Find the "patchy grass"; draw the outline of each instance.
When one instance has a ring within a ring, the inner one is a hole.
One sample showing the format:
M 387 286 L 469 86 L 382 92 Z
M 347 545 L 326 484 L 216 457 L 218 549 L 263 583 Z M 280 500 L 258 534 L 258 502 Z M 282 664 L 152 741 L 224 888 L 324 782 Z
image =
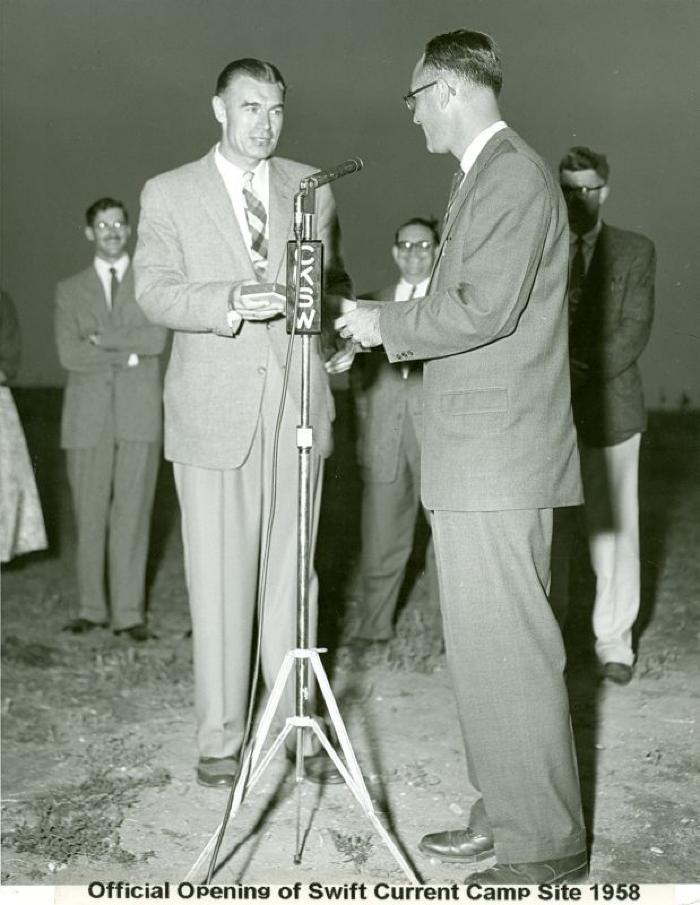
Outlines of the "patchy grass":
M 368 860 L 373 850 L 372 834 L 350 834 L 331 829 L 329 832 L 334 845 L 337 851 L 343 856 L 343 860 L 352 863 L 358 872 Z

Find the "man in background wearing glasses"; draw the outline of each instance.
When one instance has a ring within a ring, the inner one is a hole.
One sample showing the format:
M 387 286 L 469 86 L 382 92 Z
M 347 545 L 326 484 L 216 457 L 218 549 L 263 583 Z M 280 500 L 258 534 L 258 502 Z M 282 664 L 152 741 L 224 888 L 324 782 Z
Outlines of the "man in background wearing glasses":
M 425 835 L 419 849 L 435 859 L 468 863 L 496 855 L 495 865 L 467 876 L 466 883 L 521 884 L 576 882 L 587 876 L 586 840 L 564 673 L 565 653 L 561 633 L 549 602 L 553 509 L 580 504 L 582 497 L 579 462 L 571 408 L 567 334 L 568 231 L 566 206 L 547 164 L 501 119 L 497 99 L 503 78 L 498 51 L 489 35 L 463 30 L 432 38 L 415 68 L 406 101 L 431 153 L 452 153 L 459 162 L 428 295 L 399 306 L 360 306 L 336 320 L 342 336 L 368 346 L 383 343 L 390 362 L 424 361 L 422 498 L 431 515 L 447 656 L 465 747 L 471 806 L 468 827 Z
M 356 356 L 350 376 L 358 419 L 358 457 L 363 479 L 361 576 L 362 584 L 360 616 L 353 638 L 355 646 L 387 641 L 394 635 L 393 620 L 406 566 L 412 551 L 420 501 L 420 443 L 422 431 L 422 362 L 390 363 L 380 348 L 371 354 Z M 422 218 L 412 218 L 397 229 L 391 253 L 400 274 L 399 281 L 368 295 L 368 299 L 387 304 L 401 303 L 426 295 L 439 241 L 436 223 Z M 440 633 L 439 602 L 433 544 L 430 538 L 425 553 L 425 572 L 415 583 L 412 598 L 423 612 L 425 627 Z
M 145 577 L 151 517 L 162 439 L 162 381 L 159 357 L 164 349 L 168 331 L 149 322 L 135 301 L 133 274 L 127 249 L 130 232 L 126 208 L 120 201 L 103 197 L 89 207 L 86 214 L 85 236 L 94 248 L 94 260 L 88 268 L 57 285 L 55 314 L 55 334 L 60 363 L 69 372 L 62 412 L 61 445 L 66 450 L 67 468 L 77 529 L 77 557 L 78 615 L 63 630 L 80 635 L 106 625 L 109 616 L 114 631 L 140 643 L 149 639 L 144 613 Z M 105 588 L 105 554 L 108 543 L 109 606 Z
M 573 147 L 564 156 L 559 166 L 560 182 L 567 205 L 571 231 L 569 295 L 571 371 L 573 412 L 578 434 L 585 499 L 585 514 L 591 564 L 597 578 L 593 618 L 596 653 L 606 680 L 627 685 L 633 672 L 632 630 L 640 605 L 640 573 L 638 497 L 638 469 L 641 434 L 647 425 L 638 360 L 650 337 L 654 306 L 655 248 L 647 237 L 606 225 L 601 220 L 601 207 L 609 195 L 609 165 L 604 155 L 583 147 Z M 568 542 L 561 558 L 554 559 L 565 567 L 557 578 L 553 603 L 561 619 L 566 615 L 568 583 Z M 563 527 L 568 540 L 570 526 Z

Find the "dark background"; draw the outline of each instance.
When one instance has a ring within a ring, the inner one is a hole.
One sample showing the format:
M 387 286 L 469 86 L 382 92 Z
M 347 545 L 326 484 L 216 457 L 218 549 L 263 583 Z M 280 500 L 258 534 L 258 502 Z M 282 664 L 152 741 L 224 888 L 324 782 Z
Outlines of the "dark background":
M 652 407 L 700 406 L 700 333 L 698 195 L 700 2 L 688 0 L 293 0 L 3 0 L 2 173 L 2 282 L 18 308 L 24 339 L 21 385 L 53 385 L 63 382 L 52 339 L 52 301 L 55 282 L 87 265 L 91 252 L 82 234 L 84 208 L 105 193 L 125 200 L 136 223 L 139 192 L 147 177 L 203 155 L 218 137 L 209 102 L 217 74 L 230 59 L 254 55 L 277 63 L 290 86 L 280 153 L 324 168 L 356 154 L 365 159 L 365 171 L 336 183 L 348 264 L 359 290 L 383 285 L 394 276 L 389 250 L 395 224 L 415 214 L 441 216 L 455 160 L 426 153 L 422 134 L 400 101 L 426 38 L 461 26 L 489 31 L 501 45 L 505 73 L 502 106 L 504 117 L 554 166 L 570 144 L 588 144 L 607 153 L 613 170 L 606 216 L 611 223 L 652 236 L 658 250 L 657 315 L 652 339 L 642 361 L 648 401 Z

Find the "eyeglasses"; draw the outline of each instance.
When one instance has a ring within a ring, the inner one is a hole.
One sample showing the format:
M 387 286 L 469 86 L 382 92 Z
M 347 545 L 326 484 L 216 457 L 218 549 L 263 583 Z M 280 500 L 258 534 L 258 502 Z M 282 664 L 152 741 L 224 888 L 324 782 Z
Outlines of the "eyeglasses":
M 599 184 L 601 185 L 591 187 L 585 186 L 562 185 L 561 188 L 565 197 L 569 197 L 577 195 L 584 199 L 590 194 L 598 191 L 605 187 L 606 183 Z
M 424 252 L 429 250 L 434 246 L 434 242 L 431 240 L 424 240 L 414 241 L 403 240 L 395 242 L 395 245 L 398 250 L 410 253 L 413 250 Z
M 405 95 L 403 98 L 405 104 L 409 111 L 414 112 L 416 103 L 415 96 L 421 92 L 436 85 L 438 80 L 435 80 L 431 82 L 421 86 Z
M 112 223 L 102 221 L 98 221 L 100 222 L 95 223 L 93 228 L 98 230 L 100 232 L 104 232 L 108 230 L 113 229 L 119 230 L 129 225 L 125 222 L 119 221 L 115 221 Z

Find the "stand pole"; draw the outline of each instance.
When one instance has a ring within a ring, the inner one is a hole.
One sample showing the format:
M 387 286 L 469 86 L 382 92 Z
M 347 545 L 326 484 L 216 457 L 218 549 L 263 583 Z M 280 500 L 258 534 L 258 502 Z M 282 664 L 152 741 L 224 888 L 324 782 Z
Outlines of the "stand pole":
M 300 831 L 300 807 L 301 784 L 304 777 L 304 731 L 314 735 L 341 775 L 344 781 L 411 884 L 420 885 L 419 879 L 376 813 L 329 682 L 319 657 L 320 649 L 308 648 L 309 622 L 309 581 L 311 562 L 312 464 L 313 430 L 310 424 L 310 362 L 312 333 L 320 333 L 322 279 L 322 262 L 318 262 L 317 325 L 304 319 L 300 329 L 297 320 L 302 294 L 302 247 L 305 242 L 312 242 L 315 207 L 315 188 L 303 184 L 294 201 L 295 265 L 293 326 L 290 332 L 301 335 L 301 422 L 297 429 L 298 465 L 297 562 L 297 648 L 286 654 L 252 741 L 243 754 L 240 770 L 231 793 L 232 800 L 228 823 L 236 816 L 248 790 L 252 789 L 291 732 L 296 732 L 297 829 L 294 864 L 301 863 L 303 842 Z M 317 681 L 345 761 L 340 758 L 317 719 L 306 714 L 309 697 L 309 666 Z M 295 675 L 295 717 L 287 717 L 284 726 L 262 759 L 261 752 L 293 667 Z M 223 826 L 221 822 L 186 876 L 185 880 L 193 880 L 214 846 Z

